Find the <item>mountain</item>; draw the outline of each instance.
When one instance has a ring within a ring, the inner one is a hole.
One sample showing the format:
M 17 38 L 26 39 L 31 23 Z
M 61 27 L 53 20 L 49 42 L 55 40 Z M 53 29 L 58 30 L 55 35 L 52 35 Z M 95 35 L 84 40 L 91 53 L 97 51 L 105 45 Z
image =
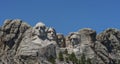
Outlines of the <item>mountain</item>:
M 39 22 L 33 27 L 23 21 L 19 19 L 16 19 L 12 20 L 5 20 L 3 26 L 0 27 L 0 64 L 119 64 L 120 62 L 120 30 L 113 28 L 109 28 L 102 32 L 98 34 L 97 35 L 96 31 L 89 28 L 83 28 L 76 32 L 71 32 L 66 36 L 60 33 L 57 33 L 55 29 L 51 27 L 47 27 L 44 23 L 40 22 Z

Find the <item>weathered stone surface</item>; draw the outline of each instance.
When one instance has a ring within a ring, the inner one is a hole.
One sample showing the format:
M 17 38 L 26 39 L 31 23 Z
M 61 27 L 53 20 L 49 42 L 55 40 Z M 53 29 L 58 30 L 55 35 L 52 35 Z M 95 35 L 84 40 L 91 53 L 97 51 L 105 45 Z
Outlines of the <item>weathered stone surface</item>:
M 96 42 L 96 31 L 93 30 L 89 28 L 83 28 L 85 29 L 81 29 L 79 32 L 81 39 L 81 43 L 88 44 L 90 43 L 91 45 L 95 40 Z
M 31 34 L 31 30 L 32 30 L 31 28 L 30 32 L 29 29 L 26 35 L 25 34 L 25 39 L 24 37 L 19 47 L 18 52 L 19 55 L 34 56 L 37 56 L 39 52 L 40 52 L 43 56 L 45 53 L 48 58 L 50 55 L 51 55 L 55 57 L 55 47 L 54 43 L 48 40 L 47 39 L 43 40 L 39 38 L 39 35 L 29 36 Z M 29 35 L 28 33 L 29 33 L 30 33 Z M 42 51 L 41 52 L 41 50 L 42 50 Z M 42 53 L 43 53 L 44 54 L 42 54 Z M 46 54 L 46 53 L 47 53 L 48 54 Z
M 3 37 L 1 39 L 5 50 L 12 49 L 17 49 L 16 46 L 17 48 L 17 44 L 18 46 L 21 41 L 22 35 L 22 33 L 23 35 L 25 31 L 29 28 L 31 27 L 27 24 L 18 19 L 14 19 L 16 20 L 6 20 L 3 26 L 2 27 L 1 31 L 2 31 L 1 37 Z M 24 28 L 23 29 L 23 27 L 24 27 Z
M 120 30 L 112 28 L 110 28 L 97 35 L 95 31 L 89 28 L 85 28 L 80 30 L 77 32 L 72 32 L 65 36 L 62 34 L 55 34 L 57 33 L 54 28 L 48 27 L 46 27 L 44 23 L 40 22 L 38 23 L 33 27 L 32 27 L 26 23 L 19 19 L 11 20 L 7 19 L 9 20 L 5 20 L 4 25 L 0 27 L 0 64 L 53 64 L 49 61 L 54 59 L 55 63 L 56 64 L 63 64 L 61 63 L 68 64 L 74 64 L 70 61 L 67 61 L 70 63 L 65 62 L 65 60 L 61 61 L 58 60 L 57 56 L 59 56 L 59 52 L 62 52 L 64 57 L 62 58 L 68 57 L 65 54 L 66 49 L 68 51 L 68 55 L 74 52 L 76 56 L 78 59 L 84 54 L 87 60 L 88 57 L 92 63 L 93 64 L 119 64 L 120 62 Z
M 56 41 L 57 38 L 55 29 L 50 27 L 50 28 L 47 29 L 47 38 L 52 41 Z
M 65 38 L 63 34 L 58 33 L 57 36 L 57 43 L 59 47 L 66 47 Z
M 42 63 L 51 57 L 55 58 L 56 56 L 56 49 L 55 45 L 56 47 L 55 43 L 57 42 L 51 41 L 48 39 L 47 38 L 47 32 L 45 32 L 46 28 L 47 27 L 43 24 L 41 23 L 37 23 L 39 24 L 36 24 L 35 28 L 32 28 L 27 31 L 26 30 L 25 36 L 22 41 L 18 49 L 18 53 L 17 51 L 18 56 L 29 56 L 27 57 L 31 56 L 35 57 L 36 60 L 40 60 L 39 61 L 38 63 Z M 40 58 L 37 58 L 38 57 Z
M 1 28 L 1 34 L 0 38 L 1 42 L 0 40 L 1 45 L 0 48 L 1 46 L 0 50 L 1 54 L 0 52 L 0 57 L 1 63 L 10 64 L 15 64 L 14 61 L 14 57 L 18 48 L 23 36 L 24 32 L 28 29 L 30 28 L 30 26 L 24 22 L 20 21 L 22 20 L 16 19 L 14 20 L 6 20 L 4 24 Z
M 51 41 L 47 38 L 47 34 L 46 27 L 43 23 L 40 23 L 36 24 L 36 26 L 32 28 L 32 27 L 24 22 L 21 21 L 23 20 L 16 19 L 14 20 L 6 20 L 4 24 L 0 29 L 0 48 L 1 46 L 0 52 L 1 50 L 0 55 L 0 63 L 3 64 L 34 64 L 43 63 L 41 64 L 49 63 L 49 64 L 51 63 L 47 61 L 50 57 L 54 57 L 55 59 L 56 55 L 56 47 L 55 43 L 56 43 L 55 41 Z
M 97 36 L 97 40 L 104 46 L 106 46 L 104 48 L 106 49 L 98 49 L 100 50 L 102 51 L 99 53 L 103 54 L 102 58 L 103 56 L 107 56 L 108 60 L 112 63 L 114 64 L 118 64 L 120 57 L 119 59 L 120 55 L 118 54 L 120 54 L 119 50 L 120 52 L 120 47 L 119 49 L 120 45 L 120 41 L 119 37 L 120 31 L 117 29 L 110 28 L 112 29 L 108 29 L 98 35 Z M 101 50 L 106 50 L 104 51 Z M 107 64 L 107 59 L 106 62 Z M 103 48 L 102 46 L 101 48 Z M 98 47 L 97 46 L 97 48 L 98 48 Z
M 96 32 L 91 29 L 87 29 L 89 28 L 85 29 L 87 28 L 83 29 L 78 32 L 74 32 L 69 34 L 69 37 L 68 35 L 70 42 L 69 40 L 70 46 L 67 47 L 69 53 L 70 53 L 74 52 L 79 59 L 81 55 L 84 54 L 85 54 L 85 56 L 89 58 L 93 58 L 95 56 L 94 49 L 93 51 L 92 46 L 94 45 L 94 41 L 96 40 L 92 40 L 96 38 L 92 36 L 94 35 L 95 36 L 96 36 Z

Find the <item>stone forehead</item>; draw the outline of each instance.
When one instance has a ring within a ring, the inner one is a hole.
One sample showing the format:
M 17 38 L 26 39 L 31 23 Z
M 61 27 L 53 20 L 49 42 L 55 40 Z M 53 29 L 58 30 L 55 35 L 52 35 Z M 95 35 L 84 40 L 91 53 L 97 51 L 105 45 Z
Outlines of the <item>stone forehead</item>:
M 79 32 L 80 34 L 84 33 L 85 34 L 89 34 L 96 33 L 96 31 L 95 31 L 90 28 L 86 28 L 79 30 Z
M 61 34 L 57 34 L 58 39 L 64 38 L 65 37 Z
M 37 23 L 35 27 L 44 27 L 46 25 L 44 23 L 40 22 L 38 23 Z
M 69 38 L 77 38 L 77 36 L 78 35 L 74 34 Z
M 50 31 L 54 31 L 54 28 L 51 28 L 51 27 L 47 30 Z

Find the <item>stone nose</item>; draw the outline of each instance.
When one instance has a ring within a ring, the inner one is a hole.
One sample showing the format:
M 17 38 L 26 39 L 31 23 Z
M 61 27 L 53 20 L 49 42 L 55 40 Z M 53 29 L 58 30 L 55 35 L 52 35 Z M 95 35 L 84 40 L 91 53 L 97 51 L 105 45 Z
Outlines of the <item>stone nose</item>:
M 46 32 L 44 31 L 46 30 L 41 27 L 39 27 L 39 31 L 42 32 Z
M 40 30 L 43 28 L 41 27 L 37 28 Z
M 74 42 L 74 39 L 71 39 L 71 42 Z
M 53 31 L 52 33 L 51 31 L 51 35 L 54 35 Z

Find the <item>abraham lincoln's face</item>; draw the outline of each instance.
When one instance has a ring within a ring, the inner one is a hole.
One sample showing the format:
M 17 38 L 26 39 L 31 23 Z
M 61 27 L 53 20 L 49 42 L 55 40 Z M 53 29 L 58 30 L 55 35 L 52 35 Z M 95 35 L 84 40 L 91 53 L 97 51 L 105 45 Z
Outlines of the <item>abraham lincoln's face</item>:
M 79 40 L 78 35 L 74 34 L 71 36 L 70 37 L 70 41 L 73 46 L 79 43 Z
M 51 40 L 55 40 L 56 38 L 56 30 L 55 32 L 54 28 L 48 28 L 47 33 L 47 38 Z

